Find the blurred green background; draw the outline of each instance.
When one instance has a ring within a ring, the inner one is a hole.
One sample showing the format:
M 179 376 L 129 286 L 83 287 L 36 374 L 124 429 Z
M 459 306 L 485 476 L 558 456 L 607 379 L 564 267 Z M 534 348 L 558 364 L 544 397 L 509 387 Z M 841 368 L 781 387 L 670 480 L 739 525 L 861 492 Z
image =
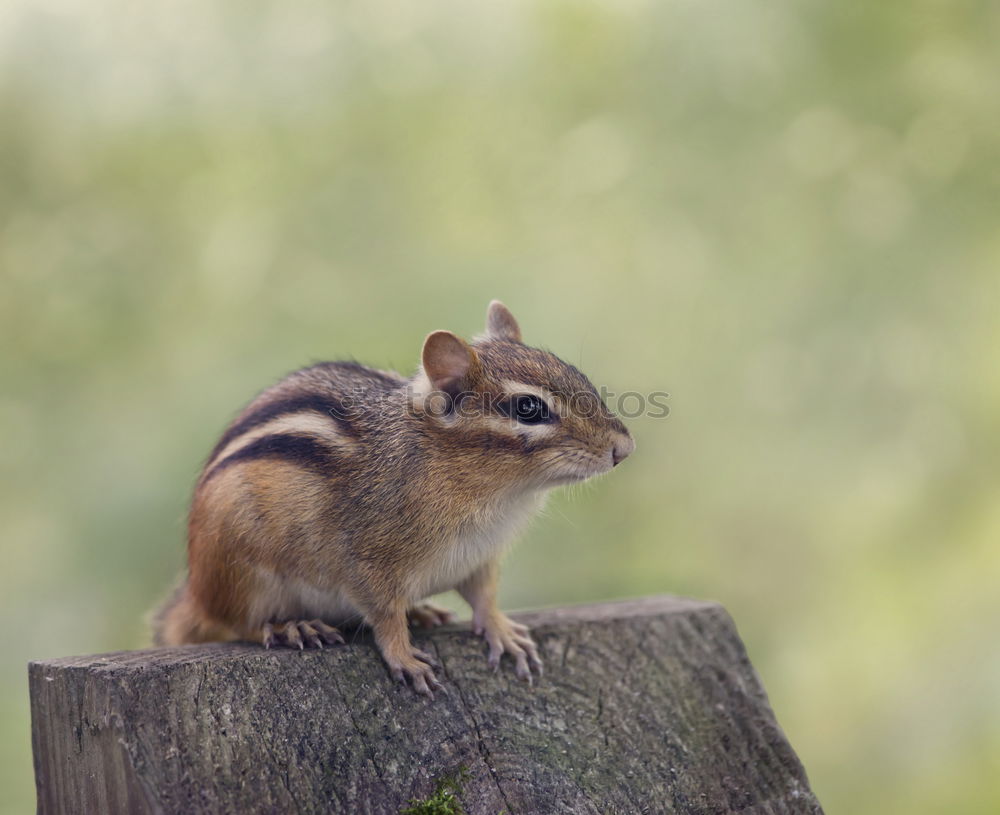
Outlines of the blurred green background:
M 527 341 L 549 347 L 614 391 L 670 391 L 671 417 L 631 419 L 638 451 L 612 478 L 556 498 L 509 558 L 502 591 L 506 606 L 521 607 L 670 592 L 721 600 L 735 617 L 781 721 L 829 813 L 996 813 L 1000 807 L 1000 476 L 1000 319 L 1000 5 L 976 2 L 693 2 L 255 2 L 7 0 L 0 7 L 0 515 L 3 555 L 0 571 L 0 812 L 33 809 L 26 660 L 144 646 L 144 615 L 182 567 L 185 505 L 200 462 L 231 415 L 262 386 L 310 360 L 347 356 L 410 372 L 427 331 L 479 332 L 488 299 L 501 297 L 520 319 Z

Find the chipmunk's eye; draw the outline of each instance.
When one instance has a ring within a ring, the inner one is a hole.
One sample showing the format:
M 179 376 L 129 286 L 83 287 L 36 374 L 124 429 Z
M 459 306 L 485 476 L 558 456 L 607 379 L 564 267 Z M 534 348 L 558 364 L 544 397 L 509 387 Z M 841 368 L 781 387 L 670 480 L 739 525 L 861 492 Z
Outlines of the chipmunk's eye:
M 512 397 L 513 417 L 524 424 L 535 424 L 549 421 L 551 416 L 548 406 L 544 400 L 534 394 L 526 394 Z

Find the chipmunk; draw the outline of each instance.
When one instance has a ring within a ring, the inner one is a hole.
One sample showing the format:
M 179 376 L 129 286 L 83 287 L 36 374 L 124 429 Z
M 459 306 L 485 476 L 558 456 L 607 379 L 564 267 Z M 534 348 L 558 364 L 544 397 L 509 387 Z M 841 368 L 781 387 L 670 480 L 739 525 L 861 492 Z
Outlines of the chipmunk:
M 440 687 L 432 657 L 412 645 L 407 622 L 431 626 L 450 621 L 450 613 L 422 599 L 455 588 L 473 609 L 473 631 L 488 643 L 488 664 L 497 669 L 504 652 L 514 659 L 516 676 L 528 681 L 543 667 L 529 630 L 504 615 L 497 606 L 498 561 L 513 536 L 540 506 L 546 490 L 609 471 L 631 453 L 635 445 L 626 427 L 607 408 L 587 377 L 549 352 L 523 345 L 517 321 L 500 301 L 488 305 L 486 334 L 468 343 L 450 331 L 435 331 L 424 339 L 420 366 L 412 378 L 350 362 L 325 362 L 296 371 L 257 396 L 227 428 L 206 461 L 194 491 L 188 526 L 188 576 L 154 618 L 154 640 L 160 645 L 239 640 L 303 648 L 344 642 L 336 626 L 360 620 L 368 624 L 392 677 L 429 696 Z

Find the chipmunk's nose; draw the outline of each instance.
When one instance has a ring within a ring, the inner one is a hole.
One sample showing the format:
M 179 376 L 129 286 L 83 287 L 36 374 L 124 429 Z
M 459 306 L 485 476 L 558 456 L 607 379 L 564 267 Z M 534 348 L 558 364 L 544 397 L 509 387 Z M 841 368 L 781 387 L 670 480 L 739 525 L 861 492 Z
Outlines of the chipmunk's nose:
M 612 451 L 613 466 L 617 466 L 622 461 L 632 453 L 635 448 L 635 443 L 631 436 L 625 435 L 621 435 L 616 438 Z

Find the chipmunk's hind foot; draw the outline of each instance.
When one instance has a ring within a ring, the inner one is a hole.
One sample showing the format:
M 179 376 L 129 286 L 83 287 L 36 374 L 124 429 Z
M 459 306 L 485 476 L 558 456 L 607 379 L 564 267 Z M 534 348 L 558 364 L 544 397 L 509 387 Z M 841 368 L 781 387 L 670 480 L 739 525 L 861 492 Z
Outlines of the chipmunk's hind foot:
M 449 623 L 454 620 L 454 613 L 449 610 L 425 601 L 414 606 L 407 611 L 407 617 L 410 624 L 416 624 L 428 629 Z
M 308 621 L 290 621 L 283 623 L 266 623 L 261 629 L 260 635 L 261 641 L 265 648 L 280 646 L 302 649 L 309 648 L 316 648 L 321 649 L 326 645 L 343 644 L 345 640 L 337 628 L 330 626 L 318 619 Z

